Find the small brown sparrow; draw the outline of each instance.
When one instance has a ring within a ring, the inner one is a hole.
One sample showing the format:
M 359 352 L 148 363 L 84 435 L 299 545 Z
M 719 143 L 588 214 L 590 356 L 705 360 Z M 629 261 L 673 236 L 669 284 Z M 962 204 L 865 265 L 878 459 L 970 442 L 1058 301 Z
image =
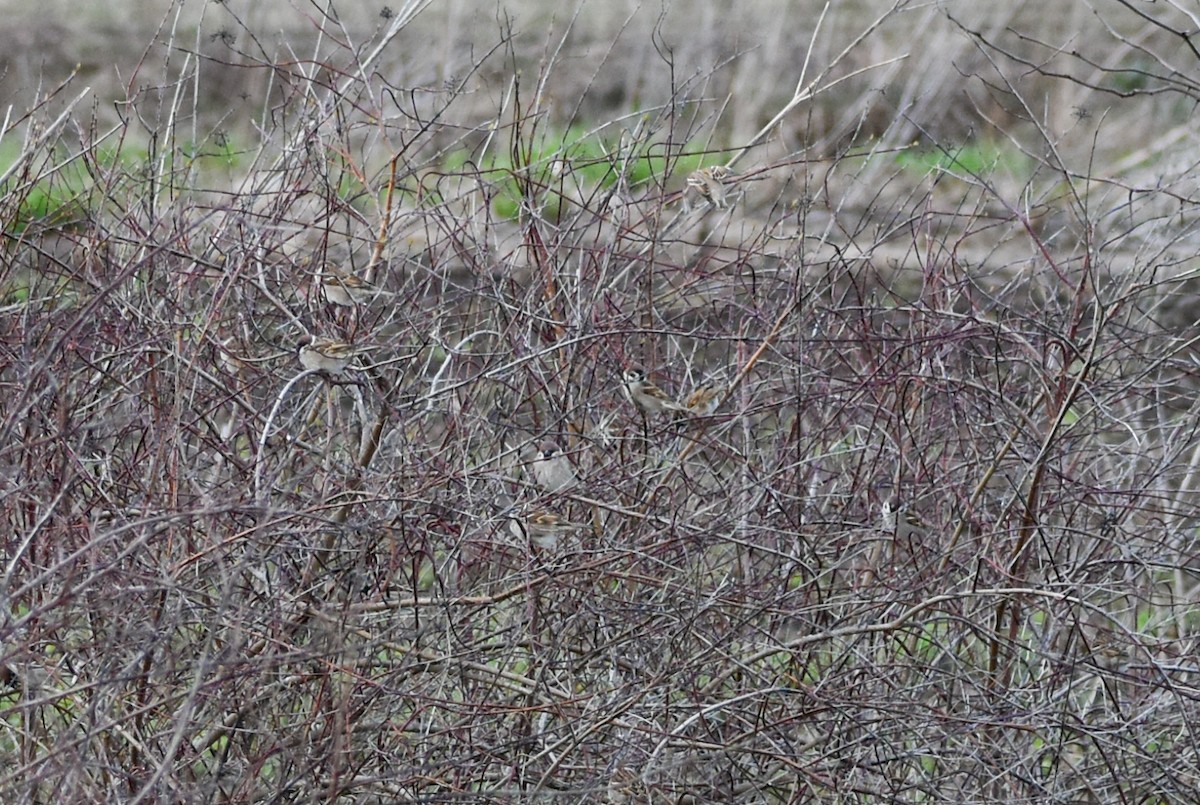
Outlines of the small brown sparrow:
M 607 789 L 607 802 L 613 805 L 633 805 L 653 801 L 647 783 L 643 781 L 639 772 L 627 766 L 621 766 L 614 770 L 610 779 Z
M 674 400 L 647 378 L 646 373 L 642 368 L 634 366 L 626 370 L 624 374 L 624 389 L 627 396 L 638 408 L 648 413 L 658 413 L 670 411 L 687 412 L 688 408 Z
M 930 527 L 910 505 L 898 503 L 885 495 L 881 507 L 882 529 L 889 534 L 894 534 L 898 539 L 906 540 L 914 536 L 922 536 L 929 532 Z M 879 488 L 889 490 L 892 485 L 888 482 L 884 482 Z
M 558 493 L 575 487 L 578 483 L 578 478 L 570 461 L 555 441 L 547 440 L 542 443 L 532 464 L 533 474 L 538 484 L 547 492 Z
M 696 389 L 686 398 L 685 405 L 689 412 L 697 416 L 707 416 L 712 414 L 716 409 L 722 390 L 714 385 L 702 385 Z
M 217 352 L 218 362 L 225 371 L 233 375 L 238 375 L 250 366 L 245 360 L 233 351 L 237 342 L 237 338 L 231 335 L 219 340 Z
M 380 292 L 376 286 L 358 276 L 332 268 L 327 268 L 320 276 L 322 292 L 326 300 L 335 305 L 345 307 L 354 307 L 368 302 Z
M 723 209 L 727 206 L 725 181 L 732 173 L 727 167 L 718 165 L 693 171 L 687 178 L 686 185 L 712 204 L 718 209 Z
M 569 521 L 564 517 L 551 511 L 538 509 L 525 512 L 510 519 L 510 532 L 519 539 L 527 539 L 537 548 L 543 550 L 551 550 L 556 547 L 560 536 L 582 529 L 584 526 Z
M 375 347 L 359 346 L 336 340 L 306 336 L 298 342 L 297 355 L 301 364 L 306 370 L 323 372 L 332 375 L 340 374 L 348 368 L 355 357 L 372 351 Z

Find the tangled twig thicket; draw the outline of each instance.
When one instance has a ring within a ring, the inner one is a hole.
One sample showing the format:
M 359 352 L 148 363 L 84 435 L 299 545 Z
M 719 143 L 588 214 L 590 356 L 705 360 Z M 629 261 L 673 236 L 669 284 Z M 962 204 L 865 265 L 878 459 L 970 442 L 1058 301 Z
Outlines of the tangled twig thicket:
M 789 148 L 783 125 L 836 88 L 903 61 L 904 53 L 857 60 L 909 7 L 901 1 L 835 48 L 815 22 L 808 53 L 834 53 L 821 68 L 804 60 L 792 98 L 744 148 L 711 154 L 702 141 L 723 119 L 702 93 L 716 71 L 680 83 L 655 106 L 573 138 L 556 135 L 548 98 L 562 53 L 549 47 L 537 74 L 513 70 L 491 116 L 467 122 L 473 77 L 517 60 L 510 35 L 444 88 L 393 85 L 375 67 L 411 24 L 419 3 L 391 12 L 366 47 L 326 15 L 320 59 L 277 61 L 257 151 L 241 156 L 234 183 L 216 192 L 214 153 L 231 160 L 229 133 L 187 142 L 181 133 L 198 64 L 168 30 L 172 91 L 130 99 L 125 123 L 106 134 L 80 124 L 82 99 L 69 81 L 2 133 L 23 145 L 3 177 L 0 333 L 0 508 L 6 524 L 0 598 L 0 788 L 4 801 L 267 802 L 1179 802 L 1196 792 L 1196 455 L 1192 190 L 1181 175 L 1140 184 L 1074 165 L 1014 74 L 1051 60 L 953 17 L 1014 142 L 1010 167 L 971 165 L 962 146 L 935 145 L 915 179 L 911 150 L 836 128 L 817 146 Z M 1109 32 L 1142 56 L 1147 92 L 1193 93 L 1153 46 Z M 135 120 L 155 133 L 137 159 L 112 144 L 136 136 Z M 922 128 L 913 104 L 896 110 L 896 125 Z M 661 29 L 654 37 L 662 71 L 673 66 Z

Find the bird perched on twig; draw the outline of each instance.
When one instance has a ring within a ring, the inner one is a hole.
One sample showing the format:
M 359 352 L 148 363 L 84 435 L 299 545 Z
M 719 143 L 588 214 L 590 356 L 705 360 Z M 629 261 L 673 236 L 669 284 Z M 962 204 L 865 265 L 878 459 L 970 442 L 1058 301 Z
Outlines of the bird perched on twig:
M 358 346 L 338 340 L 305 336 L 298 343 L 297 352 L 298 360 L 306 370 L 323 372 L 332 375 L 340 374 L 348 368 L 355 357 L 373 351 L 376 347 L 366 346 Z
M 345 307 L 352 307 L 369 302 L 373 298 L 380 293 L 380 289 L 368 281 L 356 275 L 333 268 L 327 268 L 320 276 L 322 293 L 327 301 L 335 305 Z
M 627 369 L 624 374 L 624 391 L 632 403 L 646 413 L 658 413 L 671 411 L 686 412 L 688 408 L 674 400 L 648 378 L 644 369 L 634 366 Z
M 578 485 L 578 479 L 570 460 L 555 441 L 547 440 L 542 442 L 532 464 L 533 474 L 538 484 L 548 492 L 555 493 L 563 492 Z
M 552 550 L 557 547 L 560 536 L 584 529 L 583 525 L 571 522 L 561 515 L 547 510 L 537 509 L 510 516 L 509 526 L 512 534 L 520 539 L 528 539 L 533 546 L 542 550 Z
M 687 187 L 695 191 L 718 209 L 724 209 L 727 205 L 727 190 L 725 182 L 732 174 L 728 167 L 718 165 L 699 169 L 689 174 L 686 180 Z
M 686 398 L 685 405 L 689 412 L 697 416 L 708 416 L 715 411 L 723 389 L 715 385 L 703 385 L 698 387 Z
M 890 534 L 894 534 L 898 539 L 906 540 L 914 536 L 919 537 L 929 532 L 929 526 L 916 510 L 908 503 L 902 503 L 886 493 L 891 491 L 893 485 L 889 482 L 881 482 L 878 486 L 884 493 L 881 505 L 881 518 L 883 530 Z

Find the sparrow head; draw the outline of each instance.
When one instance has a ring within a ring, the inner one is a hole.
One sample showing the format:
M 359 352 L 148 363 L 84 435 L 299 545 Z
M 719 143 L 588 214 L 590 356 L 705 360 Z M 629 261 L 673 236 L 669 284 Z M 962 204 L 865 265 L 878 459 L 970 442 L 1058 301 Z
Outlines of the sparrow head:
M 564 517 L 554 512 L 543 510 L 535 510 L 527 514 L 526 519 L 529 525 L 536 528 L 568 528 L 573 526 Z
M 323 275 L 323 281 L 326 285 L 339 286 L 343 286 L 352 289 L 368 289 L 372 287 L 367 281 L 356 275 L 352 274 L 336 269 L 328 268 Z
M 626 384 L 637 384 L 645 382 L 647 376 L 645 370 L 638 366 L 630 366 L 625 371 L 623 376 Z
M 704 191 L 711 190 L 711 183 L 720 183 L 731 176 L 731 172 L 729 168 L 719 165 L 694 170 L 686 179 L 686 185 Z
M 538 455 L 539 459 L 547 460 L 562 453 L 561 449 L 555 441 L 551 440 L 545 440 L 540 445 Z

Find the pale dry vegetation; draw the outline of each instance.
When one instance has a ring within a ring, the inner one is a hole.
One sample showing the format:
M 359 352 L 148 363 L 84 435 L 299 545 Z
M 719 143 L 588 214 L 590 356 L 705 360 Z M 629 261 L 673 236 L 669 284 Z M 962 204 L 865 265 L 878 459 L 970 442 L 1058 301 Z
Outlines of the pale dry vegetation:
M 0 797 L 4 802 L 1159 803 L 1192 802 L 1200 783 L 1195 604 L 1198 586 L 1194 126 L 1200 59 L 1187 38 L 1196 24 L 1172 3 L 963 4 L 749 2 L 731 19 L 702 3 L 544 8 L 254 6 L 227 1 L 106 26 L 95 8 L 58 16 L 53 30 L 11 8 L 6 74 L 30 94 L 3 119 L 0 200 L 0 511 L 6 524 L 0 586 Z M 676 400 L 708 385 L 719 395 L 712 413 L 641 414 L 622 394 L 621 373 L 638 363 Z M 340 376 L 302 371 L 294 348 L 308 334 L 373 348 Z M 546 438 L 560 443 L 580 481 L 561 493 L 541 487 L 530 463 Z M 319 282 L 332 266 L 354 272 L 380 289 L 351 308 L 329 304 Z M 579 525 L 547 550 L 510 524 L 547 508 Z M 695 168 L 729 163 L 735 172 L 708 189 L 713 205 L 685 181 Z M 99 45 L 126 42 L 114 85 Z

